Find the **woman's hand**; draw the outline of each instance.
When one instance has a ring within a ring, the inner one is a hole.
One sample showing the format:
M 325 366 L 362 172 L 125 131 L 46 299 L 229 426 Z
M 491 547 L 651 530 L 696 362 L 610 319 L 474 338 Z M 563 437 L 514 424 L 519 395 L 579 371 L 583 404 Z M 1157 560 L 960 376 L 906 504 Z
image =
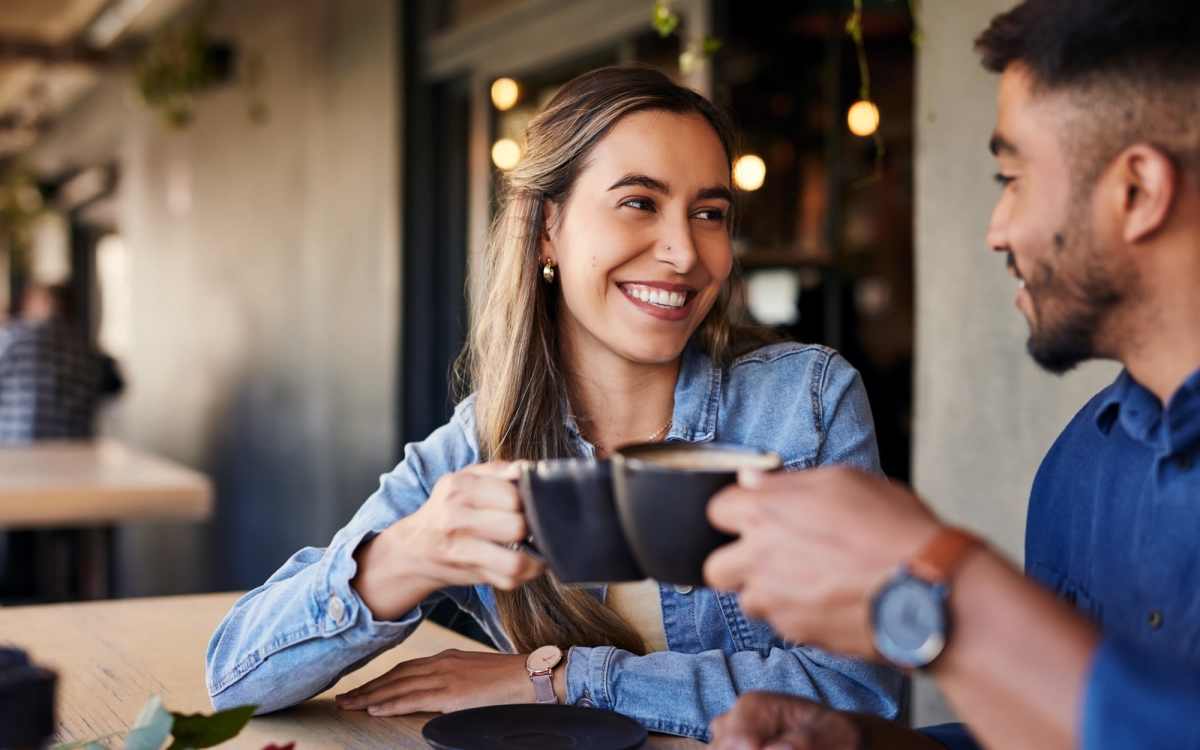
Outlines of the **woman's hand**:
M 428 500 L 418 511 L 398 521 L 357 549 L 355 556 L 360 569 L 351 583 L 377 619 L 394 621 L 434 592 L 445 587 L 486 583 L 503 590 L 512 590 L 541 574 L 544 566 L 532 556 L 508 547 L 529 536 L 516 483 L 520 464 L 510 463 L 478 464 L 440 478 Z
M 445 712 L 484 706 L 535 701 L 535 694 L 525 666 L 527 655 L 468 652 L 451 649 L 434 656 L 403 662 L 379 677 L 336 697 L 337 705 L 344 710 L 365 710 L 374 716 L 390 716 L 421 712 Z

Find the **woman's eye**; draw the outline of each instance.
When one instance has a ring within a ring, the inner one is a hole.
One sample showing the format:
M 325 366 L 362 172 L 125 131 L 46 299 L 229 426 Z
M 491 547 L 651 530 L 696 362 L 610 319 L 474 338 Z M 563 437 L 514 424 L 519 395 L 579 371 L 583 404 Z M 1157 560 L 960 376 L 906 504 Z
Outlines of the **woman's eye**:
M 726 213 L 723 209 L 711 208 L 702 209 L 694 214 L 697 218 L 708 221 L 719 222 L 723 222 L 726 216 Z
M 995 182 L 1003 188 L 1006 188 L 1015 181 L 1016 177 L 1000 173 L 994 175 Z
M 621 206 L 626 206 L 643 211 L 654 211 L 655 207 L 653 201 L 642 198 L 632 198 L 622 203 Z

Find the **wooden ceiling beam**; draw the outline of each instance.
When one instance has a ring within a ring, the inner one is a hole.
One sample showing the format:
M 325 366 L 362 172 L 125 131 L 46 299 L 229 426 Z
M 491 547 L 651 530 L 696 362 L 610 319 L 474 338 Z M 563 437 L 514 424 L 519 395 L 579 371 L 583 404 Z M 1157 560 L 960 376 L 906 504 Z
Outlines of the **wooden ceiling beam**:
M 93 67 L 110 67 L 128 63 L 132 59 L 128 52 L 120 49 L 100 50 L 77 44 L 54 45 L 35 40 L 4 35 L 0 35 L 0 63 L 13 62 L 36 62 L 48 65 L 83 65 Z

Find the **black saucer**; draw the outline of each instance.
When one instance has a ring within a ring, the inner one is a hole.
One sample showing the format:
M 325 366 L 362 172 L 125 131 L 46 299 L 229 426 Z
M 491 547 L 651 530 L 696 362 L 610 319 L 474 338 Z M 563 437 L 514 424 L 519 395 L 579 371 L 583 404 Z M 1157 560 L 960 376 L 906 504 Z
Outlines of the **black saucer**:
M 421 733 L 434 750 L 631 750 L 641 747 L 647 737 L 647 732 L 640 724 L 619 714 L 599 709 L 550 704 L 513 704 L 470 709 L 445 714 L 429 721 Z

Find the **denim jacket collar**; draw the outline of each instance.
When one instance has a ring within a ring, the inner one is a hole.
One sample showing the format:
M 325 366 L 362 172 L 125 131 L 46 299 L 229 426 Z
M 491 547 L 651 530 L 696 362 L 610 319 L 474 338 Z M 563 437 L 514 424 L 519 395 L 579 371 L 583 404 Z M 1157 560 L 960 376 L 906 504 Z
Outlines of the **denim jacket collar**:
M 690 442 L 709 442 L 714 439 L 721 392 L 723 372 L 697 344 L 689 344 L 683 354 L 675 389 L 672 425 L 666 439 Z

